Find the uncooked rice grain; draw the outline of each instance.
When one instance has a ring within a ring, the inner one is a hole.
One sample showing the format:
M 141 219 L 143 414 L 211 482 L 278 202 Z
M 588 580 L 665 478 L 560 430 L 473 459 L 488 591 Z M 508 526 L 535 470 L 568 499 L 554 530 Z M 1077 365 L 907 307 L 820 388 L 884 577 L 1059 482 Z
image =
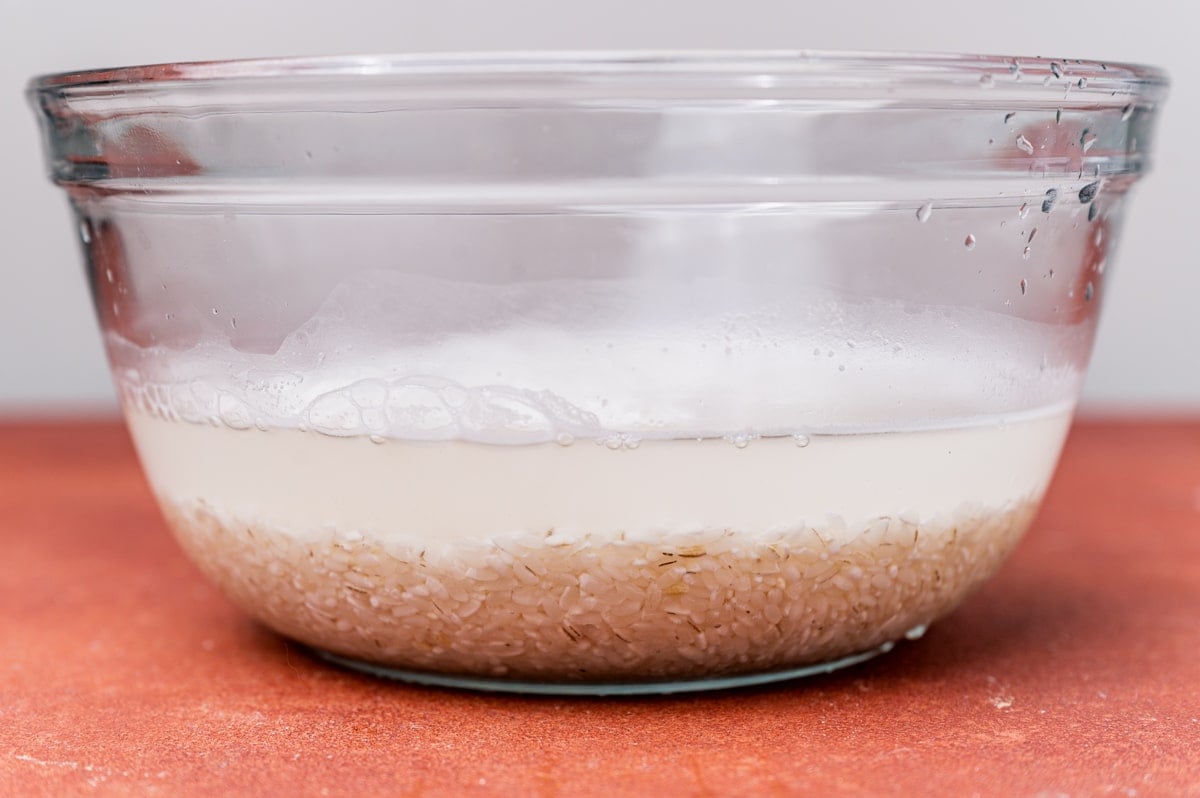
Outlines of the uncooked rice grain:
M 178 539 L 206 574 L 249 614 L 286 636 L 343 656 L 406 670 L 548 682 L 642 682 L 767 672 L 832 660 L 895 640 L 943 615 L 996 570 L 1031 521 L 1037 503 L 1026 500 L 1000 510 L 966 509 L 924 521 L 909 514 L 873 520 L 851 535 L 841 520 L 759 534 L 724 529 L 631 536 L 613 532 L 566 536 L 553 531 L 425 545 L 359 530 L 306 531 L 302 537 L 252 520 L 225 518 L 203 502 L 162 502 Z

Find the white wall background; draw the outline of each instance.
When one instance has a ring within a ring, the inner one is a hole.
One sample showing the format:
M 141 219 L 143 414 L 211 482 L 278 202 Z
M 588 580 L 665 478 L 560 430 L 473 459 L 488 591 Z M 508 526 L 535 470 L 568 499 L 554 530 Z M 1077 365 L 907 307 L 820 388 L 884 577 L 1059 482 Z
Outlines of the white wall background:
M 1058 2 L 842 0 L 833 3 L 790 0 L 367 0 L 303 4 L 254 0 L 48 2 L 44 0 L 0 0 L 0 265 L 0 414 L 109 411 L 114 405 L 64 197 L 44 179 L 36 128 L 21 93 L 29 76 L 50 71 L 152 62 L 279 55 L 488 49 L 795 48 L 955 51 L 1141 61 L 1167 67 L 1175 85 L 1160 125 L 1157 171 L 1137 189 L 1085 396 L 1089 410 L 1200 410 L 1200 264 L 1196 264 L 1198 148 L 1189 146 L 1200 127 L 1200 67 L 1195 40 L 1199 13 L 1180 0 Z

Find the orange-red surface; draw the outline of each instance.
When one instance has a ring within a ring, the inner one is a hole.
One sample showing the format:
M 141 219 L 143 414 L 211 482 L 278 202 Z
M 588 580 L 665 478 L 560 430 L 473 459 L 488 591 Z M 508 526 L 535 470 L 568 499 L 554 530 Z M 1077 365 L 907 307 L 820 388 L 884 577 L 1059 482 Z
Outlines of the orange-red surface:
M 868 664 L 833 675 L 764 688 L 672 698 L 571 700 L 474 694 L 382 682 L 329 667 L 245 619 L 200 578 L 167 534 L 140 475 L 124 431 L 115 424 L 0 425 L 0 795 L 389 795 L 670 796 L 888 794 L 931 795 L 1200 795 L 1200 423 L 1087 424 L 1075 429 L 1040 520 L 1000 576 L 926 636 Z

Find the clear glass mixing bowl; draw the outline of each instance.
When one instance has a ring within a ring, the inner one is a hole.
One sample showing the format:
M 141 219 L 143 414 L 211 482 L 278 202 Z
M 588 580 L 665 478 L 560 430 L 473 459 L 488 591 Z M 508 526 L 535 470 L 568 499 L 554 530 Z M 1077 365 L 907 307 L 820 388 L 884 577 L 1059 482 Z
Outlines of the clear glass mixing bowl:
M 148 478 L 179 541 L 205 573 L 254 618 L 340 662 L 414 681 L 542 692 L 660 692 L 766 681 L 853 663 L 920 633 L 996 570 L 1029 524 L 1051 476 L 1083 376 L 1129 189 L 1144 170 L 1165 76 L 1147 67 L 1045 59 L 774 52 L 756 53 L 370 57 L 162 65 L 41 77 L 31 85 L 53 178 L 70 196 L 116 384 Z

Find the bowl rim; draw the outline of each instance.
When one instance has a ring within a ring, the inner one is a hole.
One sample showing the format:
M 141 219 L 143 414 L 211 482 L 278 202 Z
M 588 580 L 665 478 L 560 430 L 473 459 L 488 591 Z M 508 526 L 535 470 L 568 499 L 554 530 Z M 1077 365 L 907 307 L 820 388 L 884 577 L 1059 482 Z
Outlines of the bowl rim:
M 858 88 L 932 85 L 961 90 L 1017 84 L 1027 91 L 1036 85 L 1052 95 L 1067 90 L 1093 94 L 1159 96 L 1170 83 L 1164 70 L 1146 64 L 1058 58 L 907 52 L 814 50 L 550 50 L 407 53 L 364 55 L 299 56 L 164 63 L 55 72 L 34 77 L 28 85 L 29 92 L 95 90 L 111 95 L 177 84 L 217 86 L 246 81 L 274 84 L 324 78 L 338 81 L 447 79 L 455 82 L 492 81 L 505 78 L 550 83 L 574 82 L 615 86 L 704 82 L 725 87 L 765 88 L 782 84 L 795 87 L 852 85 Z

